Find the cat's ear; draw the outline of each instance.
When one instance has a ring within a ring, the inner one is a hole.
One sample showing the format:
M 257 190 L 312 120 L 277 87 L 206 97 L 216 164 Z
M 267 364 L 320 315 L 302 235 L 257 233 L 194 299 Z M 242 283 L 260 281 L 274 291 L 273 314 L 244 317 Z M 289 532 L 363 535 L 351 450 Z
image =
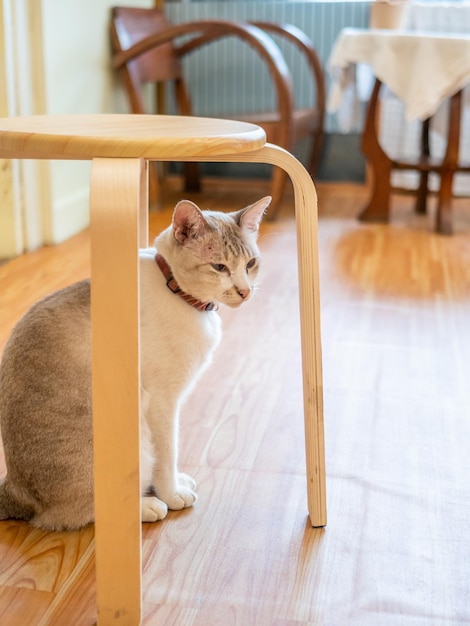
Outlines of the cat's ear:
M 192 239 L 196 239 L 204 233 L 207 227 L 205 219 L 200 209 L 192 202 L 188 200 L 181 200 L 176 206 L 174 210 L 172 223 L 174 236 L 178 243 L 183 244 Z
M 271 196 L 266 196 L 259 200 L 255 203 L 243 209 L 236 214 L 236 219 L 241 228 L 246 230 L 251 233 L 257 233 L 263 216 L 272 200 Z

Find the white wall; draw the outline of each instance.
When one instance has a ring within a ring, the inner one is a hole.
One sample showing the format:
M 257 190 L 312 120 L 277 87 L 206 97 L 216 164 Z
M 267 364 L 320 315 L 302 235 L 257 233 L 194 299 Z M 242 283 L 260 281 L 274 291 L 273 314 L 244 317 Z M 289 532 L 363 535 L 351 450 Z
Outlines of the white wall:
M 113 0 L 43 0 L 43 30 L 46 106 L 46 112 L 50 114 L 79 113 L 100 113 L 125 111 L 123 99 L 116 94 L 113 76 L 109 63 L 108 27 L 110 8 L 117 3 Z M 52 242 L 60 242 L 88 225 L 88 207 L 90 162 L 74 162 L 56 161 L 50 163 L 51 173 L 51 227 L 50 238 Z M 152 0 L 126 0 L 125 5 L 152 6 Z
M 127 111 L 125 100 L 118 96 L 109 63 L 108 24 L 110 8 L 120 0 L 0 0 L 0 7 L 7 5 L 27 17 L 17 27 L 12 52 L 26 59 L 34 70 L 19 62 L 20 69 L 10 73 L 9 89 L 15 90 L 19 81 L 24 92 L 28 88 L 38 96 L 5 114 L 12 115 L 38 113 L 94 113 Z M 10 211 L 8 229 L 13 235 L 24 234 L 22 248 L 29 249 L 41 244 L 59 242 L 88 225 L 89 163 L 55 161 L 36 165 L 20 165 L 31 182 L 24 186 L 20 199 L 23 203 L 21 219 Z M 213 17 L 236 19 L 264 19 L 290 22 L 306 29 L 313 38 L 322 59 L 326 58 L 336 33 L 345 25 L 364 25 L 368 18 L 368 0 L 356 2 L 254 2 L 250 0 L 225 0 L 221 2 L 170 2 L 165 6 L 172 22 Z M 193 82 L 195 107 L 201 102 L 200 114 L 212 114 L 211 105 L 216 101 L 218 114 L 224 110 L 224 98 L 229 105 L 235 101 L 239 112 L 249 90 L 236 88 L 234 97 L 226 90 L 209 87 L 204 79 L 213 78 L 218 57 L 208 48 L 206 58 L 203 50 L 197 57 L 203 60 L 198 68 L 190 66 L 189 79 Z M 122 4 L 153 7 L 153 0 L 126 0 Z M 2 59 L 0 55 L 0 89 L 2 84 Z M 4 256 L 0 232 L 0 258 Z M 3 194 L 1 174 L 0 169 L 0 194 Z M 2 45 L 0 32 L 0 54 Z
M 41 20 L 41 4 L 32 0 L 0 0 L 0 30 L 1 52 L 0 57 L 1 95 L 0 112 L 2 116 L 26 115 L 45 112 L 42 48 L 42 30 L 36 26 Z M 0 257 L 8 257 L 20 253 L 25 249 L 33 249 L 41 244 L 46 238 L 48 221 L 47 216 L 43 214 L 42 207 L 49 206 L 48 192 L 49 175 L 47 163 L 30 161 L 4 160 L 0 172 L 0 190 L 2 198 L 0 217 Z
M 118 89 L 109 64 L 108 24 L 111 7 L 116 4 L 116 0 L 0 0 L 0 116 L 40 114 L 97 113 L 123 112 L 128 110 L 122 92 Z M 0 219 L 0 259 L 33 249 L 45 243 L 57 243 L 87 227 L 89 219 L 89 188 L 90 162 L 0 161 L 0 197 L 2 204 Z M 153 0 L 126 0 L 124 4 L 146 7 L 153 6 Z

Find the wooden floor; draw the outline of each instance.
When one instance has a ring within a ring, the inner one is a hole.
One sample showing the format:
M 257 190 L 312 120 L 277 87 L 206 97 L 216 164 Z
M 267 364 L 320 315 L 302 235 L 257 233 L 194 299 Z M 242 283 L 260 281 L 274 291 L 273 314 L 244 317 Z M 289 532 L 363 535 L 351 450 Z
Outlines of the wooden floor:
M 198 480 L 199 501 L 194 509 L 170 514 L 163 522 L 143 527 L 144 624 L 161 626 L 297 626 L 456 626 L 470 623 L 470 201 L 457 202 L 454 237 L 433 235 L 430 218 L 413 216 L 407 199 L 395 198 L 392 225 L 363 225 L 354 220 L 365 199 L 365 188 L 351 185 L 320 185 L 320 248 L 328 502 L 329 523 L 326 529 L 313 529 L 307 524 L 304 461 L 294 219 L 289 195 L 279 220 L 263 226 L 261 244 L 264 257 L 262 287 L 255 299 L 239 311 L 223 310 L 225 337 L 214 362 L 183 411 L 181 435 L 181 466 Z M 0 624 L 78 626 L 95 623 L 93 527 L 74 533 L 45 533 L 18 522 L 0 522 Z M 15 321 L 30 304 L 43 294 L 89 275 L 87 232 L 62 245 L 37 251 L 0 267 L 0 348 Z M 263 184 L 238 184 L 235 188 L 207 186 L 205 194 L 193 197 L 204 208 L 238 209 L 267 193 Z M 170 210 L 150 216 L 152 234 L 170 221 Z M 181 194 L 168 191 L 165 203 L 170 207 Z

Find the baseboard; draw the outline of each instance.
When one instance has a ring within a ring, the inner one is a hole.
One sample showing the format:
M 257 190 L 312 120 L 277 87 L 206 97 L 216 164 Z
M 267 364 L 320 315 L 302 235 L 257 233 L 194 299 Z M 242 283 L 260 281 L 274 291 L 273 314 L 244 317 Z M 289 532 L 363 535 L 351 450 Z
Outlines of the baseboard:
M 51 244 L 58 244 L 88 227 L 89 223 L 89 188 L 87 187 L 60 199 L 60 201 L 54 204 L 53 210 L 52 239 Z

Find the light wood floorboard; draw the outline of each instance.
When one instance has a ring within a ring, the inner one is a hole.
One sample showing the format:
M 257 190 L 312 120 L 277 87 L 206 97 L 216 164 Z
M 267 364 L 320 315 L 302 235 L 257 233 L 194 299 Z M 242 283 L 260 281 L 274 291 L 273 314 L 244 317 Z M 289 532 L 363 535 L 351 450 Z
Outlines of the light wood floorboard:
M 311 529 L 307 523 L 295 242 L 292 200 L 288 194 L 278 221 L 263 225 L 260 243 L 263 254 L 263 273 L 258 297 L 237 311 L 223 310 L 225 336 L 214 361 L 184 408 L 181 427 L 180 466 L 198 481 L 199 500 L 193 509 L 170 513 L 165 521 L 143 527 L 144 587 L 144 625 L 183 626 L 452 626 L 470 624 L 470 362 L 470 201 L 455 202 L 455 236 L 445 238 L 432 233 L 432 217 L 413 216 L 408 198 L 396 197 L 391 225 L 363 225 L 355 219 L 366 197 L 365 187 L 348 184 L 323 184 L 318 186 L 320 213 L 320 254 L 328 503 L 329 524 L 326 529 Z M 74 533 L 45 533 L 16 520 L 0 522 L 0 623 L 5 625 L 88 626 L 95 622 L 93 527 Z M 0 350 L 19 316 L 40 296 L 89 275 L 88 236 L 86 232 L 59 246 L 43 249 L 0 266 Z M 267 193 L 265 183 L 213 184 L 208 181 L 204 194 L 192 196 L 204 208 L 236 209 Z M 169 223 L 173 203 L 183 195 L 175 188 L 166 192 L 164 212 L 150 214 L 152 236 Z

